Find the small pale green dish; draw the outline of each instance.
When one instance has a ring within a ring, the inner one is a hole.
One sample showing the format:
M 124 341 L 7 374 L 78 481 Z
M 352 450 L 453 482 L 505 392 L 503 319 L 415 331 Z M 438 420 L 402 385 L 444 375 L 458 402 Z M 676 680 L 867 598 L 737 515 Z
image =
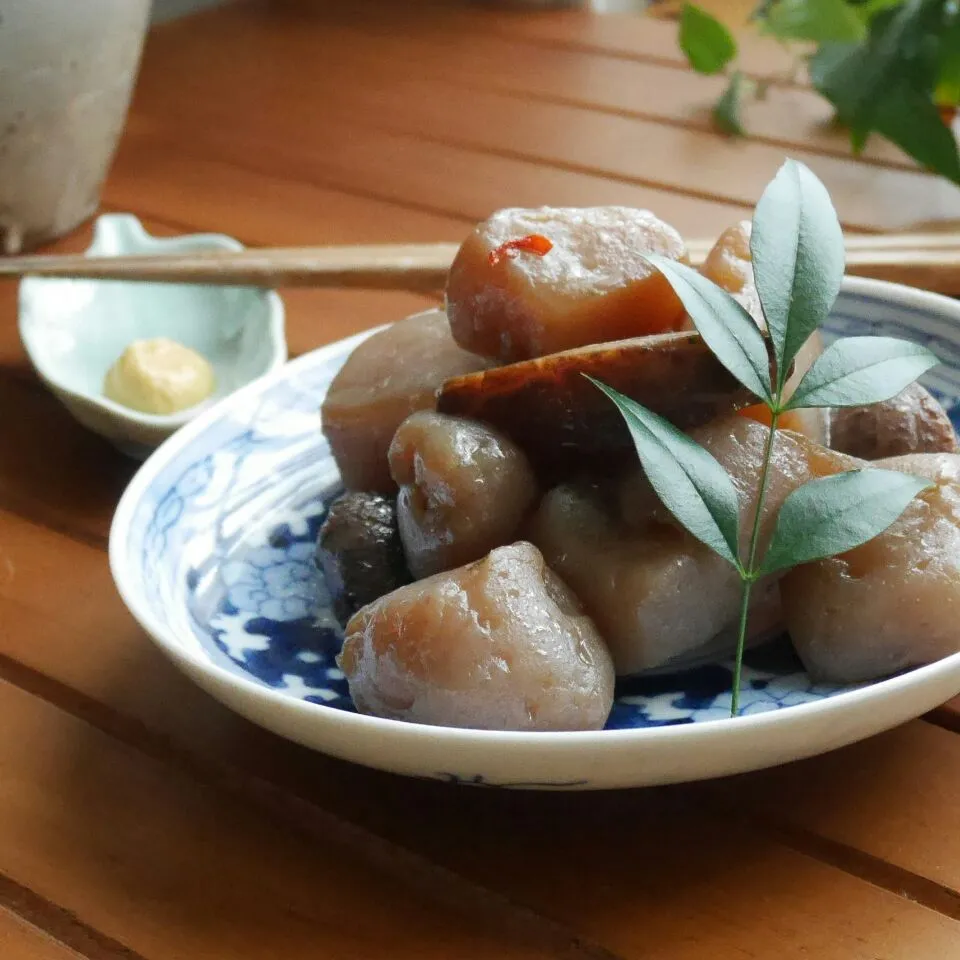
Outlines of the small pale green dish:
M 277 293 L 260 288 L 79 280 L 56 280 L 28 277 L 21 282 L 19 296 L 19 329 L 23 346 L 38 375 L 81 424 L 106 438 L 125 453 L 140 460 L 192 418 L 223 397 L 281 366 L 287 360 L 283 302 Z M 213 396 L 198 405 L 171 415 L 148 415 L 113 402 L 103 395 L 103 380 L 109 368 L 133 340 L 167 336 L 202 354 L 214 368 L 217 383 Z M 215 249 L 241 250 L 241 243 L 221 234 L 199 234 L 160 238 L 149 235 L 135 215 L 114 214 L 98 217 L 88 256 L 184 252 Z

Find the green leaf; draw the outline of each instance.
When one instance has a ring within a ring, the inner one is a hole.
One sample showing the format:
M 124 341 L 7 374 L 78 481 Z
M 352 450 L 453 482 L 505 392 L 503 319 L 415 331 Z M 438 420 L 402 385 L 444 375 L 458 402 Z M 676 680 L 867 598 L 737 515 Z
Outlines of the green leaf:
M 599 381 L 587 377 L 614 402 L 628 426 L 640 460 L 654 490 L 679 523 L 701 542 L 739 569 L 739 505 L 735 488 L 728 474 L 708 452 L 664 419 Z
M 939 71 L 934 98 L 937 105 L 950 106 L 960 105 L 960 14 L 955 14 L 952 22 L 941 39 Z
M 702 337 L 716 357 L 733 376 L 757 397 L 770 402 L 772 391 L 769 355 L 761 332 L 747 311 L 726 291 L 695 270 L 674 260 L 657 255 L 650 255 L 645 258 L 662 273 L 670 283 Z
M 934 485 L 928 481 L 893 471 L 867 468 L 816 479 L 794 490 L 785 500 L 780 509 L 772 537 L 761 567 L 762 575 L 843 553 L 867 542 L 890 526 L 920 491 Z
M 866 74 L 866 46 L 848 43 L 824 43 L 808 61 L 808 70 L 811 82 L 817 91 L 834 105 L 841 120 L 849 125 L 856 110 L 862 77 Z
M 787 405 L 787 409 L 810 407 L 857 406 L 883 401 L 895 396 L 925 372 L 938 364 L 940 359 L 927 348 L 901 339 L 865 336 L 842 338 L 828 346 L 806 373 Z
M 856 5 L 857 12 L 865 21 L 869 21 L 878 14 L 900 6 L 904 0 L 866 0 Z
M 766 11 L 765 30 L 781 40 L 808 41 L 816 43 L 835 42 L 859 42 L 866 37 L 866 24 L 855 8 L 844 0 L 778 0 Z
M 825 45 L 810 62 L 811 80 L 820 93 L 833 103 L 841 120 L 849 126 L 854 151 L 859 153 L 871 132 L 877 132 L 898 145 L 921 165 L 955 182 L 960 182 L 960 160 L 955 137 L 942 121 L 931 92 L 934 62 L 925 44 L 913 36 L 913 43 L 906 46 L 915 52 L 909 59 L 897 48 L 877 50 L 876 45 L 860 48 L 843 45 Z M 886 68 L 877 72 L 877 64 Z
M 734 38 L 725 26 L 708 13 L 689 3 L 685 3 L 682 9 L 680 18 L 679 43 L 691 66 L 697 71 L 704 74 L 715 74 L 721 72 L 737 54 L 737 47 Z
M 874 116 L 875 129 L 900 147 L 922 166 L 960 185 L 960 154 L 955 136 L 944 122 L 929 92 L 921 93 L 903 83 L 887 91 Z
M 747 83 L 746 79 L 740 71 L 736 70 L 732 74 L 725 90 L 713 108 L 713 119 L 716 126 L 723 132 L 732 136 L 743 136 L 745 132 L 741 124 L 740 116 L 745 87 Z
M 934 90 L 946 70 L 949 77 L 952 54 L 945 51 L 960 50 L 952 36 L 955 20 L 948 20 L 947 4 L 940 0 L 906 0 L 896 7 L 876 11 L 870 21 L 868 40 L 862 44 L 831 44 L 823 46 L 810 61 L 810 75 L 815 88 L 834 105 L 840 118 L 849 126 L 854 152 L 861 150 L 871 132 L 878 132 L 900 146 L 920 164 L 956 182 L 960 182 L 960 157 L 954 137 L 943 123 L 936 108 Z M 949 82 L 943 93 L 949 96 Z
M 805 165 L 788 159 L 762 194 L 755 211 L 750 244 L 756 284 L 777 361 L 777 393 L 782 389 L 794 357 L 809 337 L 827 317 L 837 296 L 844 271 L 844 242 L 837 216 L 825 187 Z

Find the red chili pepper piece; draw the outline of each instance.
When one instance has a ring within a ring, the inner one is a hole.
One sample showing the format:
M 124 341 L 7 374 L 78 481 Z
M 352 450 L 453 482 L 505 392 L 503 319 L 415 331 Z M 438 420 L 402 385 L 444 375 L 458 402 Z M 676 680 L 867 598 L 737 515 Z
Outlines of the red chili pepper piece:
M 488 256 L 488 260 L 491 266 L 496 266 L 505 258 L 512 258 L 516 252 L 527 252 L 542 256 L 548 253 L 553 247 L 552 241 L 545 236 L 538 234 L 533 234 L 507 241 L 496 248 Z

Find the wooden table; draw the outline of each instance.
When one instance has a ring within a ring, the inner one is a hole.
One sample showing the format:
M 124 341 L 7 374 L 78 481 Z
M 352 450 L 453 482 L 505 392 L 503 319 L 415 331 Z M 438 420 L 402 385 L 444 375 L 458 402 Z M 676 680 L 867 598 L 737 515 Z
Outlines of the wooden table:
M 780 769 L 708 784 L 611 794 L 526 794 L 473 790 L 391 777 L 309 753 L 241 721 L 178 675 L 138 630 L 113 591 L 104 551 L 110 515 L 134 466 L 77 426 L 30 373 L 15 334 L 15 290 L 0 288 L 0 957 L 4 960 L 241 960 L 541 958 L 907 960 L 960 957 L 960 715 L 953 706 L 850 749 Z M 503 205 L 624 203 L 651 207 L 690 236 L 709 236 L 746 214 L 786 152 L 809 162 L 830 188 L 850 230 L 876 231 L 960 217 L 960 191 L 918 173 L 897 150 L 880 144 L 855 163 L 817 98 L 798 86 L 780 85 L 749 116 L 754 139 L 736 144 L 709 132 L 707 107 L 718 86 L 684 71 L 667 22 L 562 13 L 512 14 L 471 5 L 349 0 L 327 7 L 285 2 L 241 4 L 162 27 L 150 40 L 129 126 L 104 196 L 104 208 L 134 211 L 155 231 L 222 230 L 253 244 L 460 240 L 474 220 Z M 413 311 L 431 300 L 401 293 L 286 292 L 292 353 Z M 745 66 L 761 74 L 783 66 L 780 52 L 758 45 L 745 50 Z M 57 249 L 80 249 L 89 237 L 83 230 Z

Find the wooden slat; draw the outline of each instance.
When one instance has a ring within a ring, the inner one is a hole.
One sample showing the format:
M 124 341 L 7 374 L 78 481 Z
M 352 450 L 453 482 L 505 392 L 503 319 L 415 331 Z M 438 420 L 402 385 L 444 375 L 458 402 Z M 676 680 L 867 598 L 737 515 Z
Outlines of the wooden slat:
M 252 31 L 242 23 L 234 30 L 232 21 L 218 21 L 217 48 L 232 64 L 208 99 L 190 96 L 194 126 L 205 129 L 213 124 L 240 131 L 250 110 L 262 117 L 257 129 L 265 140 L 278 140 L 291 128 L 302 132 L 301 144 L 326 144 L 326 124 L 317 126 L 311 104 L 321 99 L 337 104 L 326 112 L 358 127 L 369 126 L 448 144 L 628 180 L 689 195 L 751 206 L 783 158 L 784 150 L 756 142 L 733 142 L 704 132 L 557 104 L 529 102 L 496 92 L 472 91 L 465 111 L 463 91 L 382 71 L 371 75 L 343 69 L 320 58 L 313 74 L 298 72 L 295 81 L 280 60 L 281 34 L 276 33 L 251 48 Z M 960 216 L 960 194 L 951 185 L 919 172 L 877 167 L 847 159 L 791 152 L 811 165 L 832 192 L 843 220 L 850 226 L 863 229 L 896 229 Z M 189 88 L 200 56 L 206 57 L 214 38 L 197 29 L 190 37 L 157 38 L 153 46 L 165 63 L 172 57 Z M 151 75 L 149 55 L 136 108 L 157 123 L 157 117 L 172 114 L 177 96 L 163 77 Z M 244 100 L 230 99 L 229 90 L 244 89 Z M 318 44 L 322 44 L 322 22 L 313 24 Z M 177 123 L 188 122 L 182 108 Z
M 715 788 L 732 806 L 762 814 L 765 818 L 793 826 L 867 853 L 879 862 L 895 864 L 954 892 L 956 914 L 960 917 L 960 837 L 950 824 L 955 818 L 956 797 L 960 794 L 960 736 L 928 723 L 912 723 L 886 735 L 870 739 L 849 750 L 835 752 L 816 759 L 719 782 Z
M 703 200 L 597 175 L 536 164 L 531 161 L 485 153 L 402 134 L 357 127 L 349 117 L 326 116 L 322 134 L 307 132 L 295 145 L 260 130 L 210 121 L 198 122 L 188 147 L 184 148 L 173 125 L 158 132 L 154 121 L 151 136 L 157 148 L 212 158 L 255 172 L 280 170 L 288 177 L 307 182 L 315 182 L 405 204 L 417 203 L 426 209 L 479 222 L 497 209 L 510 206 L 585 206 L 619 204 L 667 212 L 671 221 L 686 237 L 716 236 L 732 223 L 750 215 L 750 206 Z
M 445 83 L 485 90 L 500 90 L 524 96 L 624 114 L 710 132 L 720 137 L 711 120 L 711 107 L 726 87 L 726 77 L 703 77 L 681 67 L 538 46 L 485 30 L 487 11 L 476 11 L 460 32 L 451 30 L 448 17 L 438 10 L 436 20 L 410 22 L 401 16 L 372 17 L 357 15 L 354 21 L 331 23 L 324 19 L 324 66 L 343 61 L 364 73 L 385 67 L 409 77 L 441 79 Z M 833 125 L 831 105 L 811 90 L 794 86 L 772 87 L 766 99 L 746 102 L 743 115 L 750 139 L 772 144 L 783 150 L 801 150 L 847 158 L 852 155 L 848 134 Z M 916 163 L 892 143 L 873 137 L 861 159 L 916 170 Z M 436 57 L 436 50 L 442 42 L 445 55 Z
M 168 766 L 150 760 L 39 699 L 4 683 L 0 687 L 4 721 L 0 734 L 0 868 L 9 878 L 146 958 L 196 958 L 229 956 L 238 960 L 333 957 L 448 958 L 452 956 L 530 958 L 558 956 L 557 952 L 438 906 L 331 845 L 306 844 L 298 832 L 269 821 L 245 803 L 193 781 Z
M 6 551 L 13 561 L 16 579 L 0 583 L 0 618 L 18 627 L 2 638 L 1 653 L 170 737 L 182 747 L 210 759 L 226 760 L 252 774 L 265 775 L 289 789 L 496 888 L 558 920 L 577 916 L 594 936 L 621 952 L 638 950 L 629 929 L 647 930 L 652 952 L 687 949 L 669 935 L 680 913 L 707 911 L 697 925 L 721 942 L 749 926 L 747 903 L 773 912 L 758 920 L 762 928 L 788 922 L 785 905 L 798 911 L 798 897 L 830 919 L 807 925 L 795 917 L 797 943 L 811 950 L 840 931 L 821 923 L 848 925 L 868 907 L 848 877 L 837 891 L 806 859 L 773 846 L 764 831 L 735 823 L 727 827 L 708 810 L 700 787 L 554 798 L 462 791 L 386 776 L 307 754 L 237 721 L 176 674 L 136 630 L 109 593 L 109 576 L 92 551 L 6 515 L 0 521 Z M 940 828 L 953 820 L 953 805 L 944 801 L 960 775 L 960 740 L 953 738 L 952 762 L 924 769 L 919 746 L 938 736 L 943 750 L 950 750 L 949 734 L 918 722 L 901 731 L 805 765 L 808 782 L 820 782 L 816 764 L 832 769 L 858 768 L 865 783 L 871 782 L 878 754 L 890 762 L 890 788 L 874 793 L 878 823 L 894 815 L 904 802 L 893 782 L 897 765 L 915 786 L 911 801 L 901 812 L 924 826 L 913 831 L 911 859 L 889 854 L 905 875 L 896 882 L 911 888 L 909 869 L 928 877 L 931 857 L 953 863 L 953 874 L 936 879 L 957 889 L 960 859 L 943 847 Z M 75 571 L 61 598 L 63 618 L 51 617 L 43 583 L 61 580 L 58 566 Z M 877 853 L 874 834 L 827 834 L 846 846 L 856 839 L 869 857 Z M 850 912 L 839 914 L 816 902 L 818 890 L 832 890 Z M 756 775 L 741 805 L 749 810 L 752 795 L 763 795 L 765 778 L 780 773 Z M 680 876 L 691 869 L 711 878 L 706 887 L 685 885 Z M 881 956 L 898 956 L 884 929 L 875 946 Z M 777 817 L 754 803 L 772 822 L 796 822 L 797 812 Z M 627 912 L 648 909 L 640 924 L 627 922 Z M 573 893 L 597 889 L 578 907 Z M 75 705 L 105 723 L 98 710 Z M 816 834 L 816 817 L 803 824 Z M 69 656 L 77 648 L 85 650 L 82 658 Z M 731 899 L 717 902 L 718 889 Z M 789 870 L 777 865 L 786 856 Z
M 456 91 L 437 92 L 435 86 L 422 80 L 393 84 L 388 91 L 354 89 L 349 96 L 358 111 L 382 110 L 381 125 L 463 145 L 541 160 L 655 185 L 694 195 L 752 205 L 785 157 L 784 149 L 750 141 L 732 141 L 699 131 L 556 104 L 531 104 L 502 94 L 473 92 L 469 114 L 459 110 Z M 848 159 L 812 155 L 804 150 L 791 150 L 789 155 L 808 164 L 829 189 L 842 221 L 851 228 L 867 230 L 909 229 L 940 220 L 960 218 L 960 194 L 953 185 L 920 172 L 875 167 Z
M 0 375 L 0 405 L 11 413 L 0 420 L 0 448 L 4 463 L 0 471 L 0 503 L 37 521 L 94 543 L 103 543 L 117 499 L 136 466 L 117 452 L 104 440 L 78 427 L 64 407 L 40 385 L 31 383 L 25 370 L 19 377 Z
M 6 960 L 78 960 L 81 955 L 59 943 L 43 932 L 25 921 L 7 909 L 0 907 L 0 955 Z
M 153 218 L 197 225 L 212 225 L 250 245 L 286 246 L 365 243 L 462 241 L 472 225 L 470 218 L 446 216 L 381 200 L 348 194 L 301 180 L 247 170 L 224 160 L 207 158 L 150 137 L 133 136 L 125 138 L 104 189 L 104 202 L 116 209 L 135 209 Z
M 577 50 L 598 52 L 651 62 L 685 65 L 686 61 L 677 44 L 675 23 L 639 15 L 621 14 L 594 16 L 580 12 L 558 12 L 537 16 L 502 17 L 491 23 L 491 28 L 506 35 L 521 36 L 537 42 Z M 792 71 L 793 61 L 775 41 L 752 34 L 738 34 L 741 69 L 752 76 L 764 78 L 787 78 Z
M 749 215 L 750 207 L 725 201 L 711 201 L 608 178 L 604 175 L 539 165 L 533 161 L 491 154 L 402 134 L 356 126 L 351 116 L 327 115 L 321 131 L 308 129 L 295 145 L 280 136 L 209 117 L 198 119 L 188 147 L 184 148 L 175 128 L 144 114 L 155 109 L 165 114 L 163 104 L 151 104 L 147 94 L 141 95 L 137 127 L 148 128 L 157 147 L 199 156 L 210 156 L 254 171 L 282 171 L 288 178 L 321 183 L 450 215 L 478 221 L 503 206 L 582 206 L 620 204 L 668 212 L 670 220 L 686 237 L 716 236 L 731 223 Z
M 524 10 L 523 3 L 478 3 L 474 0 L 414 0 L 400 5 L 387 0 L 354 0 L 348 5 L 331 0 L 273 0 L 274 11 L 289 17 L 317 17 L 334 24 L 364 20 L 370 23 L 407 23 L 426 31 L 441 21 L 449 35 L 471 30 L 512 39 L 520 37 L 529 43 L 684 67 L 687 61 L 677 45 L 676 24 L 663 12 L 676 10 L 676 4 L 657 5 L 649 17 L 639 11 L 596 15 L 586 3 L 579 11 L 533 7 Z M 737 31 L 741 68 L 755 76 L 786 78 L 793 70 L 794 60 L 777 41 L 740 29 L 746 14 L 756 7 L 745 0 L 707 0 L 701 6 L 712 11 Z M 251 3 L 244 15 L 260 18 L 267 26 L 277 18 L 264 16 L 263 8 Z M 167 24 L 162 31 L 178 30 L 178 24 Z

